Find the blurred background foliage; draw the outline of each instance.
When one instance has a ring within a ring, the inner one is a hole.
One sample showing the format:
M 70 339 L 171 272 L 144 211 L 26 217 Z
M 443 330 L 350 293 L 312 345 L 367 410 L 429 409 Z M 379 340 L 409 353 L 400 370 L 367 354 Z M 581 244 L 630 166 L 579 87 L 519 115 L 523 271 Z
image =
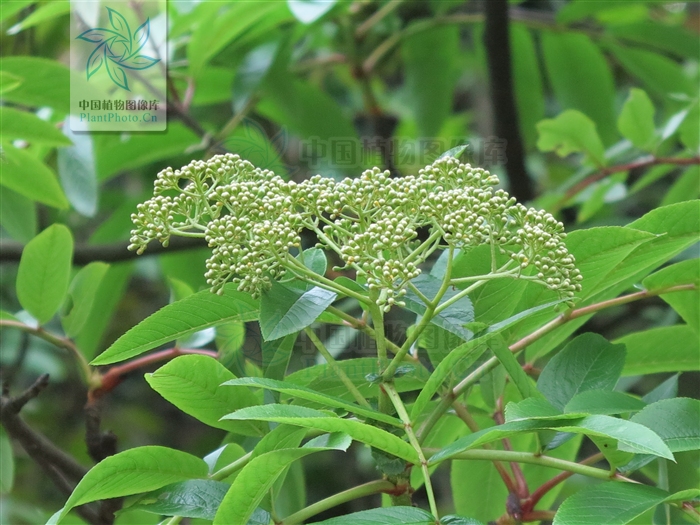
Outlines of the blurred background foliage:
M 70 80 L 69 59 L 69 2 L 2 0 L 0 16 L 3 178 L 0 196 L 2 309 L 23 318 L 13 287 L 21 246 L 53 222 L 69 225 L 75 240 L 74 271 L 95 260 L 110 263 L 92 282 L 93 300 L 83 327 L 73 336 L 77 346 L 89 361 L 126 330 L 168 302 L 203 288 L 206 248 L 186 243 L 176 251 L 135 259 L 126 249 L 135 204 L 147 198 L 157 171 L 225 151 L 235 152 L 257 165 L 298 180 L 316 173 L 332 177 L 354 176 L 376 164 L 398 174 L 414 173 L 450 147 L 469 143 L 466 158 L 497 173 L 516 196 L 559 215 L 568 228 L 626 224 L 654 207 L 700 196 L 699 137 L 700 4 L 689 2 L 551 0 L 456 2 L 448 0 L 330 1 L 312 0 L 215 2 L 194 0 L 168 1 L 169 117 L 167 132 L 72 134 L 67 125 Z M 23 410 L 26 420 L 88 466 L 84 435 L 85 387 L 69 354 L 45 342 L 5 328 L 0 333 L 3 380 L 19 390 L 44 372 L 52 375 L 48 390 Z M 102 426 L 116 433 L 119 449 L 158 443 L 202 455 L 216 448 L 224 436 L 178 411 L 152 391 L 142 378 L 144 370 L 131 374 L 103 399 Z M 40 524 L 65 498 L 19 448 L 0 433 L 1 523 Z M 290 512 L 305 505 L 304 476 L 311 501 L 376 476 L 370 456 L 317 456 L 292 469 L 282 496 Z M 613 339 L 634 330 L 675 325 L 679 317 L 659 298 L 609 310 L 585 327 Z M 236 325 L 182 344 L 240 351 L 250 372 L 262 363 L 257 326 Z M 643 394 L 668 376 L 628 377 L 626 387 Z M 347 356 L 361 349 L 347 334 L 335 335 L 334 352 Z M 697 397 L 697 374 L 682 374 L 679 395 Z M 153 515 L 126 512 L 117 523 L 156 523 Z M 300 345 L 291 369 L 314 362 L 311 350 Z M 509 43 L 484 27 L 500 15 L 510 22 L 499 26 Z M 698 480 L 697 468 L 679 463 L 674 469 L 687 469 L 684 480 Z M 435 479 L 438 486 L 447 490 L 450 477 L 446 471 Z M 361 510 L 362 500 L 337 509 L 340 513 Z M 61 333 L 61 323 L 55 318 L 47 327 Z M 358 461 L 359 468 L 345 468 L 344 461 Z M 697 255 L 697 246 L 679 257 Z

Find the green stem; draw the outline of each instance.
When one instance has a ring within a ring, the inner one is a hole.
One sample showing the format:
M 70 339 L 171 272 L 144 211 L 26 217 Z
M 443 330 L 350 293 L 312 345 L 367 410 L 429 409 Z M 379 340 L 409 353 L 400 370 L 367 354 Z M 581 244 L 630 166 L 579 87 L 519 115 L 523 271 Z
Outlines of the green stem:
M 252 458 L 253 452 L 254 451 L 250 451 L 233 462 L 210 475 L 210 478 L 214 480 L 220 481 L 226 478 L 236 472 L 240 470 L 248 464 Z
M 341 381 L 359 404 L 368 408 L 372 408 L 368 402 L 338 364 L 320 339 L 311 328 L 307 327 L 304 331 L 319 352 L 324 358 L 332 370 L 334 371 Z
M 356 38 L 363 38 L 368 31 L 375 25 L 399 6 L 404 0 L 391 0 L 383 6 L 356 28 L 355 33 Z
M 50 343 L 59 348 L 65 349 L 70 353 L 77 363 L 83 382 L 89 387 L 98 386 L 99 376 L 93 370 L 86 359 L 77 347 L 69 338 L 58 336 L 45 331 L 42 327 L 33 327 L 19 321 L 7 320 L 0 320 L 0 327 L 10 327 L 15 328 L 40 338 Z
M 411 420 L 401 399 L 393 384 L 387 383 L 382 386 L 387 393 L 399 416 L 404 425 L 405 430 L 410 443 L 416 451 L 421 463 L 421 469 L 423 476 L 431 512 L 437 521 L 439 516 L 426 458 L 413 430 Z
M 339 317 L 349 325 L 357 330 L 366 334 L 373 338 L 376 336 L 375 332 L 371 327 L 367 326 L 364 322 L 357 319 L 351 315 L 333 306 L 329 306 L 326 310 L 331 313 Z M 400 350 L 398 346 L 389 340 L 386 340 L 387 349 L 395 354 Z
M 411 333 L 382 374 L 384 381 L 390 381 L 393 377 L 398 367 L 408 353 L 411 347 L 430 323 L 439 309 L 438 306 L 442 298 L 447 291 L 450 285 L 454 248 L 450 247 L 449 249 L 445 272 L 441 286 L 432 300 L 427 303 L 425 311 L 419 323 Z
M 443 233 L 441 229 L 436 229 L 425 241 L 409 254 L 404 258 L 404 264 L 412 261 L 420 256 L 424 250 L 441 237 Z
M 503 450 L 497 450 L 475 449 L 461 452 L 444 459 L 459 460 L 482 460 L 511 462 L 531 464 L 567 471 L 593 478 L 605 480 L 631 481 L 624 477 L 616 474 L 611 475 L 610 471 L 548 456 L 537 455 L 533 453 Z
M 383 480 L 377 480 L 360 485 L 336 494 L 308 506 L 286 517 L 279 525 L 294 525 L 301 523 L 314 516 L 322 512 L 352 500 L 370 495 L 388 491 L 395 489 L 395 485 L 389 481 Z
M 313 272 L 289 254 L 287 254 L 287 262 L 292 264 L 305 280 L 310 283 L 321 287 L 353 298 L 364 304 L 368 304 L 368 298 L 337 283 Z

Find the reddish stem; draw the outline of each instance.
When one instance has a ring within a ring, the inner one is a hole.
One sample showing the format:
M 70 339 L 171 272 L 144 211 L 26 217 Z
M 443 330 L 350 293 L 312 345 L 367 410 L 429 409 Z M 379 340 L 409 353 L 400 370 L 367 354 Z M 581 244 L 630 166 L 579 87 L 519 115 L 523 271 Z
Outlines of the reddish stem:
M 88 404 L 91 404 L 99 398 L 111 391 L 122 382 L 127 374 L 141 368 L 147 367 L 152 364 L 172 359 L 179 356 L 192 354 L 209 356 L 216 359 L 218 355 L 216 352 L 204 349 L 185 349 L 176 347 L 160 351 L 141 357 L 120 365 L 114 366 L 101 376 L 100 386 L 92 390 L 88 393 Z
M 700 156 L 684 158 L 648 157 L 632 162 L 604 168 L 579 182 L 567 190 L 560 200 L 553 206 L 554 211 L 558 211 L 573 197 L 592 184 L 614 173 L 622 172 L 645 167 L 649 167 L 661 164 L 686 165 L 700 164 Z
M 521 468 L 517 462 L 511 462 L 510 464 L 516 483 L 516 493 L 521 500 L 529 497 L 529 488 Z M 499 425 L 501 425 L 505 423 L 503 412 L 503 400 L 502 396 L 497 399 L 497 409 L 493 416 L 494 421 Z M 513 450 L 510 440 L 505 437 L 502 441 L 504 449 L 511 451 Z
M 561 473 L 544 483 L 534 491 L 530 497 L 522 503 L 523 516 L 531 515 L 534 508 L 541 498 L 557 485 L 570 477 L 575 473 L 567 471 Z M 604 457 L 602 453 L 597 453 L 579 462 L 581 465 L 587 465 L 598 462 Z

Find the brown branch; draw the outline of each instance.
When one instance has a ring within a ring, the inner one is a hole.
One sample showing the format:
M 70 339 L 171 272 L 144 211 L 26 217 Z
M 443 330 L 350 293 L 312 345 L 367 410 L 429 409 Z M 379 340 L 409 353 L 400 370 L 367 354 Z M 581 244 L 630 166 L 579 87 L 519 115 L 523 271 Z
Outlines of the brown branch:
M 83 266 L 95 261 L 116 262 L 130 260 L 136 258 L 137 254 L 127 249 L 129 242 L 120 243 L 96 245 L 79 245 L 75 247 L 73 261 L 74 265 Z M 143 255 L 158 255 L 166 251 L 173 252 L 208 247 L 204 239 L 186 237 L 173 237 L 167 248 L 155 242 Z M 0 262 L 19 262 L 24 247 L 21 243 L 2 241 L 0 245 Z
M 100 398 L 114 389 L 124 380 L 126 375 L 129 373 L 156 363 L 172 359 L 182 355 L 206 355 L 216 359 L 218 355 L 216 352 L 204 349 L 185 349 L 174 347 L 143 356 L 123 364 L 114 366 L 102 375 L 99 382 L 99 386 L 89 391 L 88 396 L 88 405 L 94 404 Z
M 671 158 L 667 157 L 656 157 L 650 156 L 627 163 L 603 168 L 568 188 L 564 194 L 552 207 L 552 211 L 557 211 L 566 206 L 567 202 L 583 190 L 593 184 L 607 177 L 611 174 L 664 164 L 679 165 L 679 166 L 700 164 L 700 156 Z
M 494 130 L 496 136 L 506 141 L 506 165 L 511 194 L 520 201 L 530 201 L 534 196 L 534 189 L 525 166 L 525 152 L 519 126 L 519 117 L 515 102 L 514 85 L 512 71 L 509 26 L 509 0 L 488 0 L 483 3 L 485 12 L 485 21 L 484 42 L 487 58 L 491 96 L 494 118 Z
M 510 465 L 516 484 L 516 494 L 521 499 L 526 499 L 529 495 L 529 488 L 521 468 L 517 462 L 511 462 Z M 497 425 L 501 425 L 505 424 L 503 409 L 503 398 L 501 395 L 497 401 L 497 408 L 493 416 L 493 418 Z M 505 437 L 502 441 L 504 449 L 511 451 L 513 450 L 510 440 Z

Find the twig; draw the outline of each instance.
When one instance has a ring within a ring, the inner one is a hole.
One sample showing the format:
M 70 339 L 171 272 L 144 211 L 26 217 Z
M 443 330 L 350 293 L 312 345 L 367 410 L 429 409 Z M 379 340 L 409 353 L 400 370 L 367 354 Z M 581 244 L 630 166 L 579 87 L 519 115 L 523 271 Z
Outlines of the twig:
M 355 29 L 355 37 L 359 39 L 363 38 L 370 29 L 397 8 L 404 0 L 390 0 Z
M 106 372 L 100 376 L 99 381 L 96 386 L 89 391 L 88 396 L 88 405 L 96 402 L 96 400 L 111 391 L 122 382 L 127 374 L 136 370 L 162 361 L 169 360 L 182 355 L 206 355 L 216 359 L 218 355 L 216 352 L 204 349 L 186 349 L 175 347 L 143 356 L 123 364 L 112 367 Z
M 516 493 L 520 500 L 529 497 L 529 487 L 522 471 L 519 465 L 512 461 L 510 464 L 516 483 Z M 497 409 L 493 417 L 497 425 L 501 425 L 505 423 L 503 412 L 503 396 L 500 396 L 497 401 Z M 511 451 L 513 450 L 510 440 L 505 437 L 502 441 L 504 449 Z
M 129 243 L 123 242 L 99 245 L 79 245 L 75 247 L 73 261 L 75 265 L 82 266 L 96 261 L 115 262 L 130 260 L 138 257 L 137 253 L 127 249 Z M 208 247 L 204 239 L 194 238 L 173 237 L 167 248 L 155 242 L 143 255 L 159 255 L 167 250 L 167 253 Z M 0 246 L 0 262 L 19 262 L 24 245 L 16 242 L 1 241 Z
M 612 174 L 622 172 L 663 164 L 679 165 L 680 166 L 700 164 L 700 156 L 690 157 L 656 157 L 650 156 L 627 163 L 603 168 L 568 188 L 562 197 L 551 206 L 552 211 L 556 212 L 565 206 L 569 200 L 586 188 L 594 183 L 607 177 Z

